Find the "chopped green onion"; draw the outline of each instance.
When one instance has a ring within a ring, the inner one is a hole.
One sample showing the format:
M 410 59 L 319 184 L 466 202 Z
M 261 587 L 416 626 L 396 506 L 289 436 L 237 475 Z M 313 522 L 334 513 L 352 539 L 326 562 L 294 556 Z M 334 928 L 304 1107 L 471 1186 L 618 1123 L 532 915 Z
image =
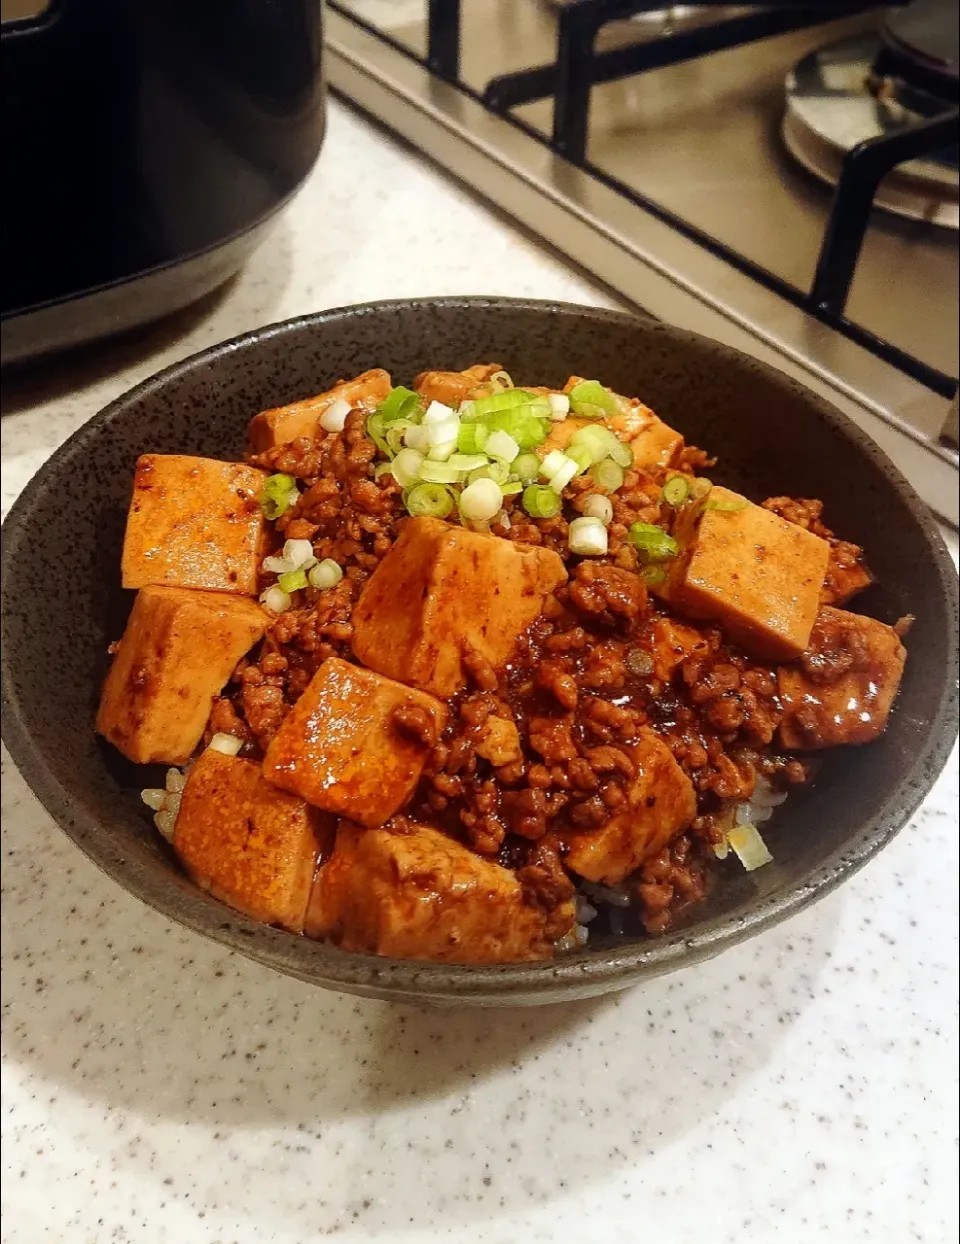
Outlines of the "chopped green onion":
M 448 458 L 446 464 L 460 472 L 469 472 L 490 465 L 486 455 L 478 453 L 473 454 L 457 453 Z
M 559 514 L 561 507 L 561 500 L 557 493 L 547 485 L 531 484 L 523 491 L 522 503 L 524 510 L 533 518 L 553 518 Z
M 644 567 L 641 571 L 641 576 L 648 587 L 653 588 L 658 587 L 665 583 L 668 577 L 667 572 L 662 566 L 651 565 Z
M 331 433 L 338 433 L 343 431 L 346 419 L 352 409 L 350 405 L 344 398 L 335 398 L 322 413 L 319 420 L 320 427 L 325 431 Z
M 258 498 L 264 516 L 271 521 L 280 517 L 299 497 L 295 479 L 290 475 L 278 473 L 270 476 L 265 481 Z
M 584 515 L 599 519 L 605 526 L 609 525 L 613 517 L 613 506 L 608 497 L 598 494 L 591 494 L 587 499 L 584 508 Z
M 490 432 L 485 424 L 480 422 L 463 422 L 463 415 L 458 431 L 457 442 L 458 452 L 470 455 L 477 454 L 483 451 Z
M 517 443 L 520 450 L 529 450 L 537 447 L 548 437 L 550 424 L 548 418 L 543 415 L 540 408 L 531 404 L 510 410 L 497 412 L 484 417 L 483 421 L 491 432 L 499 430 L 507 432 Z
M 536 479 L 540 469 L 540 458 L 534 453 L 525 453 L 518 456 L 512 463 L 512 473 L 525 483 Z
M 524 482 L 511 480 L 501 485 L 501 492 L 505 497 L 520 494 L 524 489 Z
M 277 582 L 281 590 L 289 594 L 306 587 L 308 582 L 307 574 L 302 568 L 279 574 Z
M 568 545 L 571 552 L 581 556 L 602 556 L 608 552 L 608 535 L 604 524 L 597 518 L 585 516 L 574 520 L 569 524 Z
M 324 559 L 309 570 L 307 577 L 310 585 L 319 590 L 324 590 L 332 587 L 343 578 L 343 571 L 336 561 L 329 559 Z
M 405 499 L 407 511 L 414 517 L 426 516 L 444 519 L 453 509 L 454 501 L 451 491 L 439 483 L 425 482 L 416 485 L 410 489 Z
M 373 413 L 368 418 L 366 424 L 366 433 L 375 443 L 382 453 L 388 457 L 392 457 L 394 452 L 387 441 L 385 435 L 385 427 L 381 416 L 377 413 Z
M 491 479 L 481 478 L 468 485 L 460 494 L 459 503 L 460 513 L 464 519 L 475 522 L 490 521 L 502 508 L 502 493 L 500 487 Z
M 443 423 L 452 420 L 459 420 L 458 414 L 450 406 L 435 400 L 430 403 L 424 415 L 423 421 L 426 426 Z
M 570 447 L 580 447 L 591 455 L 591 464 L 612 456 L 617 450 L 621 443 L 615 433 L 610 429 L 601 425 L 589 425 L 576 431 L 570 442 Z
M 431 447 L 428 451 L 428 458 L 434 461 L 441 462 L 446 462 L 456 451 L 456 439 L 450 439 Z
M 714 500 L 708 499 L 704 504 L 703 509 L 706 511 L 729 512 L 736 512 L 744 509 L 750 504 L 746 500 L 738 499 L 739 500 L 719 498 Z
M 505 462 L 489 462 L 484 466 L 471 472 L 468 477 L 469 485 L 480 479 L 491 479 L 500 487 L 508 481 L 510 469 Z
M 564 462 L 551 476 L 548 482 L 551 489 L 558 493 L 562 493 L 564 489 L 579 472 L 579 464 L 571 458 L 564 455 Z
M 501 370 L 494 373 L 489 379 L 488 383 L 495 385 L 498 389 L 505 390 L 513 389 L 514 385 L 510 376 L 505 370 Z
M 393 465 L 392 461 L 378 463 L 374 467 L 374 479 L 376 480 L 380 479 L 384 474 L 393 474 Z
M 273 585 L 262 593 L 259 599 L 262 604 L 272 612 L 279 614 L 289 609 L 291 604 L 291 597 L 277 585 Z
M 415 482 L 418 476 L 419 471 L 424 462 L 424 458 L 422 454 L 415 450 L 407 448 L 403 450 L 397 455 L 392 464 L 394 477 L 402 487 L 406 487 Z
M 447 484 L 454 484 L 460 482 L 462 471 L 451 465 L 450 461 L 444 462 L 436 462 L 428 459 L 420 467 L 417 478 L 426 483 L 438 485 Z
M 689 499 L 691 492 L 690 482 L 683 476 L 673 476 L 664 485 L 661 492 L 662 500 L 668 505 L 672 507 L 680 506 Z
M 404 433 L 403 438 L 404 446 L 425 454 L 429 449 L 430 445 L 429 429 L 422 424 L 410 426 Z M 387 434 L 388 442 L 391 443 L 389 430 Z
M 641 556 L 641 560 L 646 563 L 659 563 L 675 557 L 679 550 L 677 542 L 661 528 L 650 524 L 635 522 L 628 529 L 628 540 Z
M 387 425 L 401 418 L 419 421 L 423 414 L 423 407 L 422 400 L 418 394 L 403 386 L 395 386 L 388 394 L 378 408 L 377 413 L 380 417 L 383 425 Z
M 459 419 L 455 416 L 450 418 L 425 425 L 427 429 L 429 441 L 431 448 L 452 443 L 451 453 L 456 451 L 459 429 Z
M 570 408 L 570 403 L 569 398 L 566 394 L 558 393 L 551 393 L 547 395 L 547 400 L 550 406 L 550 413 L 549 418 L 553 421 L 563 421 L 568 415 Z
M 228 756 L 237 756 L 243 744 L 240 738 L 232 734 L 217 732 L 212 736 L 208 745 L 209 749 L 216 751 Z
M 577 415 L 588 418 L 600 418 L 606 415 L 612 415 L 620 412 L 620 404 L 614 394 L 596 380 L 585 380 L 574 387 L 568 394 L 571 410 Z
M 712 482 L 705 477 L 696 477 L 691 482 L 691 494 L 694 500 L 700 500 L 707 496 L 711 490 L 713 486 Z
M 608 493 L 617 491 L 622 485 L 624 481 L 624 470 L 612 460 L 608 458 L 595 464 L 590 470 L 590 474 L 598 488 Z
M 772 861 L 773 857 L 755 825 L 738 816 L 736 825 L 727 831 L 727 840 L 746 871 L 751 872 Z
M 479 398 L 473 400 L 469 415 L 469 419 L 482 419 L 491 414 L 518 409 L 525 406 L 541 404 L 539 408 L 544 409 L 550 407 L 545 399 L 540 399 L 525 390 L 516 388 Z
M 511 464 L 521 451 L 517 442 L 509 433 L 502 430 L 496 430 L 488 438 L 485 445 L 485 452 L 491 457 Z
M 592 464 L 592 459 L 589 451 L 580 446 L 571 446 L 565 451 L 568 459 L 576 463 L 578 468 L 576 474 L 581 476 Z
M 545 456 L 541 464 L 539 473 L 545 478 L 549 479 L 553 475 L 563 466 L 567 460 L 566 456 L 562 450 L 554 449 Z
M 611 449 L 609 456 L 615 463 L 626 470 L 634 465 L 634 458 L 633 451 L 629 444 L 625 443 L 618 438 L 616 446 Z

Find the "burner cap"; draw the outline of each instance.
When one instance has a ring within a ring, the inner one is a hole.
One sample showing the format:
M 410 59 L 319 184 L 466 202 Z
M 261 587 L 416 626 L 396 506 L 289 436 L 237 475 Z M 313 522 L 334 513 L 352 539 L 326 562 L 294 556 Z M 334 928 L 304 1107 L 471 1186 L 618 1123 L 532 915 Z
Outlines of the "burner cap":
M 928 91 L 951 103 L 958 102 L 958 59 L 960 55 L 960 22 L 956 0 L 916 0 L 908 6 L 888 14 L 881 29 L 882 49 L 880 58 L 883 72 L 901 77 L 909 84 Z

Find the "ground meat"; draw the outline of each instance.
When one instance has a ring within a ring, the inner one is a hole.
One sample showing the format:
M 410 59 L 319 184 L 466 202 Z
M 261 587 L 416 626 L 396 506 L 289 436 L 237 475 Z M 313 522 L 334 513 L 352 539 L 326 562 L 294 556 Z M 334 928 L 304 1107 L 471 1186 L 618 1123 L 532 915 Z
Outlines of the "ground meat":
M 541 908 L 548 917 L 548 936 L 555 939 L 567 932 L 571 923 L 570 913 L 566 909 L 573 897 L 574 887 L 564 871 L 556 851 L 545 843 L 538 843 L 523 866 L 517 869 L 517 876 L 528 902 Z
M 668 522 L 660 494 L 665 470 L 627 470 L 613 501 L 606 557 L 583 559 L 570 554 L 568 517 L 531 520 L 517 496 L 503 499 L 509 521 L 490 528 L 500 538 L 552 549 L 566 562 L 570 578 L 522 638 L 507 668 L 495 670 L 479 652 L 462 653 L 469 685 L 449 700 L 447 724 L 439 739 L 429 716 L 410 704 L 394 711 L 393 726 L 431 749 L 414 797 L 391 828 L 418 822 L 435 825 L 477 852 L 515 870 L 528 902 L 544 911 L 551 937 L 569 932 L 574 887 L 554 846 L 567 831 L 596 829 L 625 807 L 636 774 L 633 747 L 645 725 L 661 735 L 697 792 L 697 815 L 690 829 L 625 881 L 633 929 L 660 933 L 704 894 L 732 802 L 750 797 L 757 772 L 780 790 L 810 780 L 813 764 L 775 753 L 771 747 L 780 718 L 776 670 L 750 660 L 715 627 L 684 620 L 700 637 L 691 655 L 657 676 L 647 634 L 662 608 L 648 599 L 628 533 L 632 522 Z M 299 499 L 274 525 L 278 538 L 311 541 L 316 559 L 333 559 L 344 573 L 333 589 L 296 591 L 292 607 L 274 621 L 258 650 L 241 662 L 223 695 L 215 701 L 207 733 L 218 731 L 241 738 L 245 755 L 261 754 L 321 663 L 332 655 L 351 662 L 352 611 L 366 581 L 408 520 L 400 488 L 389 474 L 372 477 L 377 448 L 366 435 L 364 411 L 352 411 L 342 432 L 292 442 L 250 459 L 258 466 L 292 475 L 298 481 Z M 823 593 L 839 602 L 870 581 L 859 547 L 839 540 L 823 523 L 818 501 L 777 497 L 765 502 L 766 508 L 828 541 L 832 553 Z M 811 678 L 831 681 L 858 658 L 846 637 L 817 634 L 816 651 L 800 659 Z M 566 516 L 585 512 L 596 482 L 586 473 L 571 482 L 563 495 Z M 671 469 L 692 472 L 713 463 L 702 451 L 688 446 Z
M 568 589 L 568 599 L 576 611 L 591 620 L 613 625 L 619 623 L 629 633 L 644 607 L 646 600 L 645 586 L 635 573 L 602 563 L 584 561 L 577 566 Z

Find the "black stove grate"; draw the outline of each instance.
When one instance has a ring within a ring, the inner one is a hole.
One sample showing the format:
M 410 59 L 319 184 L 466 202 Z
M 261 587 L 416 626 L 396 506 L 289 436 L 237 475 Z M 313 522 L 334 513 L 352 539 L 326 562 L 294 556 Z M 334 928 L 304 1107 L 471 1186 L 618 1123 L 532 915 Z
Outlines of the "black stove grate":
M 854 15 L 876 7 L 861 0 L 823 0 L 818 5 L 796 0 L 769 0 L 713 22 L 606 51 L 596 51 L 597 35 L 607 23 L 663 8 L 665 0 L 570 0 L 558 10 L 557 61 L 493 78 L 479 94 L 460 77 L 461 0 L 429 0 L 426 60 L 387 33 L 362 19 L 337 0 L 329 0 L 337 12 L 404 55 L 427 66 L 434 73 L 608 187 L 771 290 L 940 395 L 951 398 L 959 382 L 847 318 L 844 312 L 877 189 L 885 174 L 901 164 L 960 144 L 960 110 L 953 106 L 908 128 L 858 144 L 844 159 L 811 287 L 802 290 L 697 228 L 590 162 L 586 153 L 592 87 L 757 40 Z M 549 139 L 510 111 L 518 105 L 553 98 L 553 126 Z M 685 0 L 699 8 L 729 8 L 729 0 Z

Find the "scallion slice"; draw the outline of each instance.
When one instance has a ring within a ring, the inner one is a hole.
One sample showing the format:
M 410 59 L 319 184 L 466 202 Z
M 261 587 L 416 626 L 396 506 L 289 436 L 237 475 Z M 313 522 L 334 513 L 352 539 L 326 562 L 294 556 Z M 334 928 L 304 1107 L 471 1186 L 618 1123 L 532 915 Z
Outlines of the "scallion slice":
M 416 481 L 420 469 L 424 462 L 424 455 L 415 450 L 406 448 L 397 455 L 392 464 L 394 476 L 401 487 L 407 487 Z
M 344 398 L 336 398 L 323 412 L 319 420 L 320 428 L 329 433 L 338 433 L 343 431 L 346 419 L 351 409 L 350 405 Z
M 386 457 L 393 457 L 394 452 L 386 439 L 385 432 L 385 426 L 379 413 L 373 413 L 368 418 L 366 424 L 366 435 L 374 441 L 377 446 Z
M 568 394 L 571 410 L 578 416 L 589 418 L 600 418 L 607 415 L 613 415 L 620 412 L 620 403 L 612 392 L 596 380 L 584 380 L 573 388 Z
M 613 505 L 608 497 L 600 494 L 591 494 L 587 499 L 584 508 L 584 515 L 599 519 L 605 526 L 609 525 L 613 517 Z
M 265 481 L 258 498 L 264 516 L 271 521 L 280 517 L 299 497 L 295 479 L 290 475 L 278 473 L 270 476 Z
M 427 516 L 444 519 L 454 508 L 454 498 L 449 488 L 440 483 L 424 482 L 413 486 L 406 495 L 405 501 L 408 512 L 415 517 Z
M 474 522 L 490 521 L 501 509 L 503 495 L 500 488 L 491 478 L 480 478 L 467 486 L 460 495 L 459 502 L 460 513 L 464 519 Z
M 481 479 L 489 479 L 494 481 L 498 486 L 502 486 L 509 479 L 510 468 L 506 463 L 494 461 L 488 463 L 482 467 L 471 472 L 468 477 L 469 484 Z
M 450 420 L 459 419 L 458 414 L 450 407 L 444 404 L 434 400 L 428 406 L 423 418 L 424 424 L 428 426 L 436 424 L 441 424 Z
M 324 590 L 335 586 L 343 577 L 343 571 L 337 562 L 329 558 L 323 560 L 309 570 L 307 577 L 310 585 L 319 590 Z
M 479 453 L 466 453 L 458 452 L 450 457 L 447 461 L 447 465 L 454 468 L 460 472 L 469 472 L 490 465 L 486 455 Z
M 423 404 L 419 395 L 404 386 L 395 386 L 380 405 L 377 412 L 381 419 L 383 425 L 387 425 L 400 418 L 418 420 L 423 416 Z
M 608 535 L 605 526 L 598 518 L 584 516 L 574 520 L 569 524 L 568 545 L 571 552 L 581 556 L 602 556 L 608 552 Z
M 622 485 L 624 481 L 624 470 L 611 459 L 607 458 L 591 466 L 590 473 L 598 488 L 608 493 L 617 491 Z
M 549 485 L 531 484 L 523 491 L 522 504 L 527 514 L 535 518 L 552 518 L 560 514 L 561 502 L 559 495 Z
M 520 448 L 517 442 L 508 432 L 499 429 L 492 432 L 485 443 L 484 452 L 491 457 L 507 463 L 512 463 L 520 453 Z
M 289 595 L 298 590 L 305 588 L 308 582 L 307 573 L 301 568 L 278 575 L 277 583 L 281 590 Z
M 430 460 L 440 462 L 446 462 L 456 451 L 456 439 L 450 439 L 431 447 L 428 451 L 427 455 Z
M 273 585 L 262 593 L 259 602 L 272 612 L 277 614 L 287 611 L 291 604 L 291 597 L 277 585 Z
M 536 480 L 540 469 L 540 458 L 534 453 L 525 453 L 518 456 L 511 464 L 511 473 L 525 483 Z
M 578 475 L 582 474 L 591 466 L 593 461 L 589 452 L 581 446 L 575 446 L 571 445 L 565 452 L 568 459 L 576 463 L 578 469 L 576 473 Z
M 550 488 L 559 494 L 563 491 L 580 470 L 579 464 L 571 458 L 564 455 L 564 462 L 551 476 L 548 481 Z
M 690 482 L 686 477 L 677 475 L 667 480 L 661 491 L 661 498 L 668 506 L 675 507 L 683 505 L 689 498 L 691 494 Z
M 242 739 L 232 734 L 217 732 L 211 737 L 208 747 L 213 750 L 228 756 L 237 756 L 243 745 Z
M 579 448 L 589 453 L 591 458 L 591 464 L 612 456 L 617 450 L 622 445 L 615 433 L 607 427 L 600 425 L 590 425 L 577 430 L 571 439 L 569 448 Z
M 643 563 L 654 564 L 667 561 L 676 556 L 679 550 L 677 542 L 664 530 L 654 525 L 638 522 L 630 525 L 627 534 L 629 542 L 637 551 Z
M 490 432 L 483 422 L 464 422 L 461 415 L 461 421 L 458 431 L 457 442 L 458 452 L 470 455 L 477 454 L 483 451 Z
M 558 449 L 555 449 L 546 454 L 541 464 L 539 474 L 548 479 L 553 475 L 562 467 L 567 460 L 564 452 Z
M 505 497 L 520 494 L 524 489 L 524 485 L 522 481 L 510 480 L 500 486 L 502 493 Z
M 549 418 L 553 421 L 561 421 L 566 418 L 570 410 L 570 402 L 569 398 L 566 394 L 558 393 L 551 393 L 546 396 L 550 407 L 550 413 Z
M 658 587 L 665 583 L 668 577 L 667 572 L 662 566 L 654 565 L 645 566 L 641 571 L 641 576 L 648 587 L 653 588 Z
M 461 480 L 462 474 L 461 470 L 451 465 L 450 461 L 444 462 L 438 462 L 427 459 L 419 469 L 417 480 L 434 485 L 455 484 Z

